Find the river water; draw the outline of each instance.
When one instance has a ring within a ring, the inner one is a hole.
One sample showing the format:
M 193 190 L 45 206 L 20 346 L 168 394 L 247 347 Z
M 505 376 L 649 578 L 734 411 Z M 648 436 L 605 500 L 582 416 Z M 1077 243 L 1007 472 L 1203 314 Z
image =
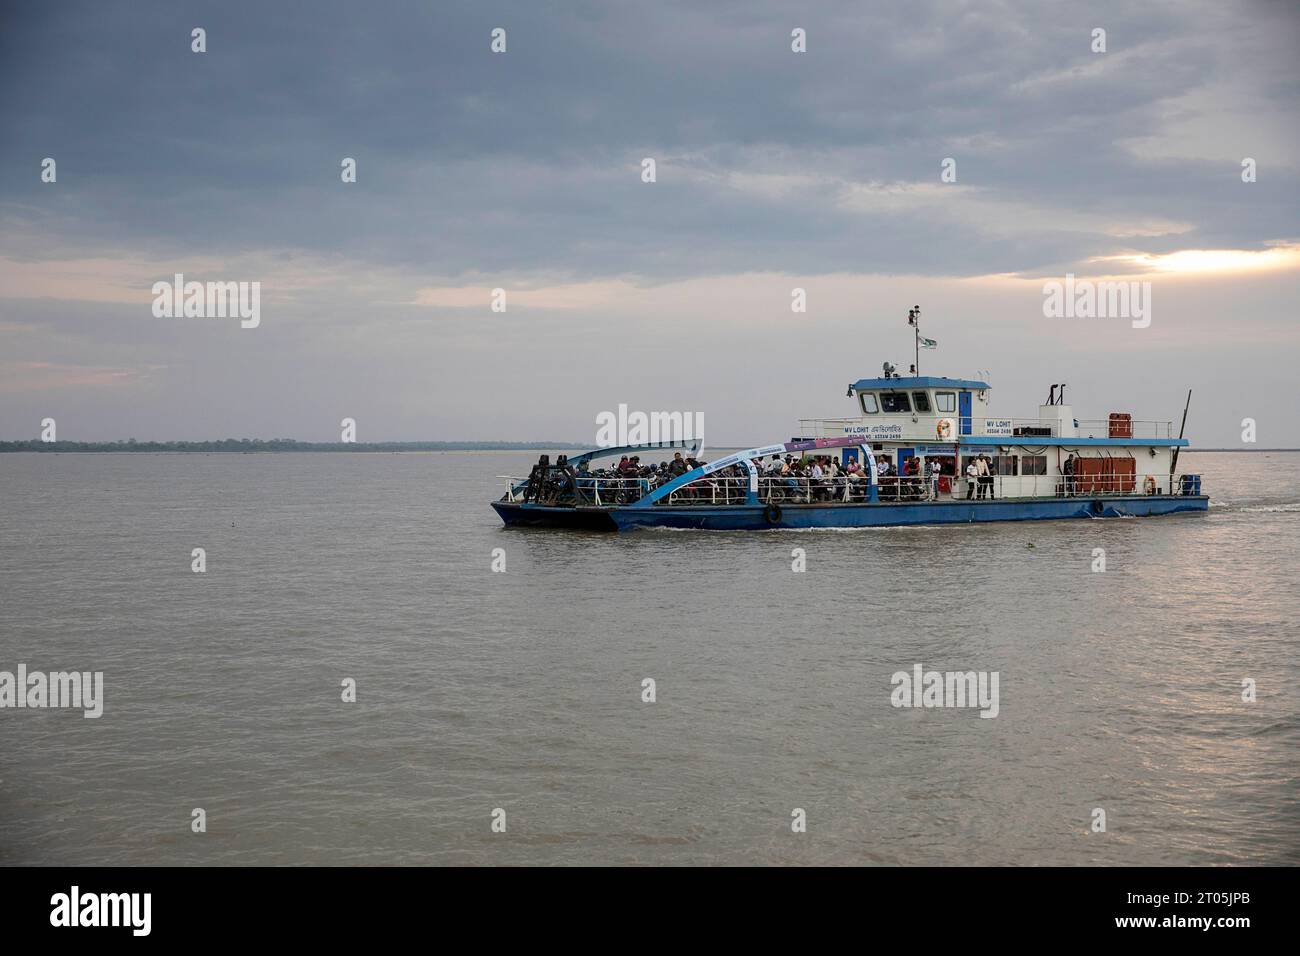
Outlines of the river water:
M 1300 534 L 1300 453 L 1188 453 L 1179 468 L 1202 473 L 1213 504 L 1207 515 L 844 531 L 733 533 L 642 531 L 621 535 L 504 529 L 487 503 L 502 490 L 494 475 L 527 473 L 527 452 L 416 454 L 7 454 L 0 457 L 0 671 L 103 671 L 103 716 L 87 720 L 78 709 L 0 709 L 0 864 L 1247 864 L 1300 862 L 1297 539 Z M 892 674 L 922 669 L 998 673 L 997 717 L 971 707 L 894 707 Z M 206 549 L 206 572 L 191 571 L 193 548 Z M 207 832 L 192 832 L 195 808 L 204 810 Z M 496 548 L 504 549 L 505 573 L 490 570 Z M 796 809 L 806 815 L 806 833 L 791 832 Z M 341 700 L 347 680 L 356 682 L 356 702 Z M 791 571 L 801 548 L 807 571 Z

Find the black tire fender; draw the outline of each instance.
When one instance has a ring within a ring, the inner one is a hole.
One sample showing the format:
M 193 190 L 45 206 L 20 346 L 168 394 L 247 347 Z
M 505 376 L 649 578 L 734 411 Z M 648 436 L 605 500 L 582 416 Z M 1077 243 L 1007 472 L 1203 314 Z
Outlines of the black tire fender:
M 768 524 L 775 524 L 779 523 L 782 517 L 782 510 L 779 505 L 770 502 L 763 511 L 763 515 Z

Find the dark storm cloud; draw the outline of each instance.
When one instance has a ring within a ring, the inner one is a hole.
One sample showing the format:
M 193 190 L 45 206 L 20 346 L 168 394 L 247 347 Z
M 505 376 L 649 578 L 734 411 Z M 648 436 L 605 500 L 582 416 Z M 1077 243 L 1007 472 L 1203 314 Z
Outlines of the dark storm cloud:
M 1032 270 L 1112 251 L 1118 244 L 1097 221 L 1179 223 L 1202 245 L 1246 247 L 1289 235 L 1296 219 L 1294 155 L 1263 158 L 1269 182 L 1244 197 L 1234 165 L 1195 157 L 1142 160 L 1121 144 L 1159 133 L 1174 98 L 1238 72 L 1261 36 L 1295 28 L 1282 10 L 1261 5 L 1248 16 L 1180 5 L 1081 9 L 1024 4 L 727 4 L 332 4 L 82 4 L 20 7 L 3 30 L 6 136 L 0 155 L 7 255 L 101 254 L 108 247 L 169 255 L 293 248 L 406 267 L 432 275 L 547 272 L 579 277 L 629 273 L 651 280 L 748 270 L 914 272 L 963 275 Z M 844 200 L 854 186 L 938 185 L 939 162 L 957 158 L 960 191 L 859 205 Z M 983 205 L 1010 200 L 1043 213 L 1010 230 L 979 215 Z M 1256 98 L 1294 104 L 1294 76 L 1268 74 Z M 59 196 L 43 191 L 34 172 L 47 154 L 60 162 Z M 784 189 L 755 191 L 729 175 L 800 177 Z M 360 182 L 344 189 L 337 176 L 344 155 L 358 159 Z M 641 157 L 657 158 L 660 181 L 649 187 L 638 180 Z M 508 30 L 509 53 L 491 55 L 488 34 L 497 25 Z M 199 24 L 208 30 L 208 54 L 190 53 L 189 30 Z M 1189 244 L 1145 228 L 1152 252 Z M 790 29 L 808 30 L 810 53 L 790 53 Z M 1108 30 L 1108 53 L 1090 53 L 1090 30 Z

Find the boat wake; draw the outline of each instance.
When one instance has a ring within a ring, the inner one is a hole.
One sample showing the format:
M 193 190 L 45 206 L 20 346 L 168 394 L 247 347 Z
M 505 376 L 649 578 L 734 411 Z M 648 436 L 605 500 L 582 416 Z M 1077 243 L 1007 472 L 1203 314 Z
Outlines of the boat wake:
M 1257 501 L 1253 502 L 1247 501 L 1211 500 L 1208 505 L 1212 509 L 1223 509 L 1228 512 L 1239 513 L 1300 513 L 1300 502 L 1290 501 L 1283 502 Z

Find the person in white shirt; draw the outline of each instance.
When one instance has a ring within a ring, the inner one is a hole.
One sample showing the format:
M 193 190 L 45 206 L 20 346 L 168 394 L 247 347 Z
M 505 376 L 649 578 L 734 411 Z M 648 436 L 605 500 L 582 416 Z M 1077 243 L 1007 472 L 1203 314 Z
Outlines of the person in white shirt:
M 985 499 L 988 488 L 987 478 L 990 472 L 989 471 L 987 461 L 983 455 L 979 455 L 974 461 L 976 467 L 977 485 L 976 499 Z
M 971 458 L 965 470 L 967 481 L 967 500 L 972 499 L 977 488 L 979 475 L 979 470 L 976 463 L 977 459 Z
M 995 473 L 992 460 L 986 455 L 980 455 L 981 485 L 979 497 L 986 497 L 991 499 L 995 497 L 994 490 L 994 475 Z

